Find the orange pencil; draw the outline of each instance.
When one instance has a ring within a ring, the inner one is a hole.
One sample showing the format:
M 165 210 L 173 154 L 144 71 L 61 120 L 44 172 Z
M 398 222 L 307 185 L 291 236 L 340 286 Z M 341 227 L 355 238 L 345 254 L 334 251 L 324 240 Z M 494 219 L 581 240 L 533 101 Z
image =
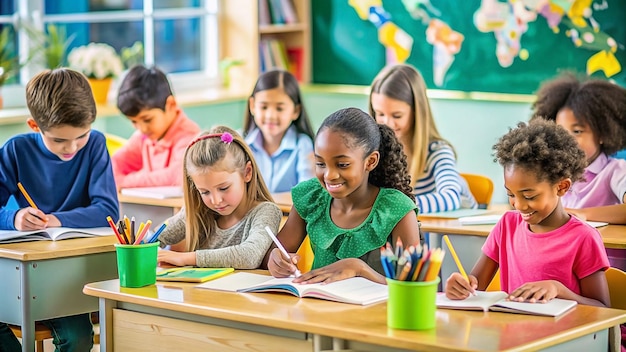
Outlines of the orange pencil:
M 152 223 L 152 221 L 151 220 L 147 220 L 144 227 L 143 228 L 141 233 L 137 236 L 135 241 L 133 244 L 137 245 L 138 244 L 141 242 L 147 233 Z
M 430 281 L 434 280 L 438 275 L 442 262 L 445 252 L 438 247 L 431 256 L 431 263 L 426 273 L 424 281 Z
M 35 209 L 39 209 L 34 202 L 25 189 L 21 183 L 22 182 L 18 182 L 17 185 L 19 189 L 31 207 Z

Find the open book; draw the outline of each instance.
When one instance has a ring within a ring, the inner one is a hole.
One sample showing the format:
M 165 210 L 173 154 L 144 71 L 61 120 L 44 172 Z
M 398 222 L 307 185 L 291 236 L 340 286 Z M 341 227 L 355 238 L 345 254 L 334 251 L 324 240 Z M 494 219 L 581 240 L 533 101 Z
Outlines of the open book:
M 111 227 L 86 228 L 52 227 L 45 230 L 27 231 L 14 231 L 0 230 L 0 243 L 9 243 L 42 240 L 52 240 L 54 241 L 75 238 L 90 237 L 114 235 Z
M 288 293 L 301 298 L 307 297 L 360 305 L 367 305 L 387 300 L 388 294 L 387 286 L 382 284 L 376 283 L 361 277 L 355 277 L 327 284 L 298 284 L 292 282 L 294 278 L 274 278 L 270 276 L 263 275 L 244 272 L 238 272 L 227 276 L 201 284 L 195 287 L 201 288 L 235 292 L 275 292 Z
M 160 187 L 147 187 L 129 188 L 125 188 L 121 189 L 121 194 L 124 195 L 140 197 L 157 199 L 178 198 L 183 197 L 182 187 L 178 186 L 162 186 Z
M 506 301 L 508 294 L 502 291 L 492 292 L 476 291 L 477 295 L 469 297 L 463 300 L 451 300 L 446 297 L 444 293 L 437 294 L 436 303 L 438 308 L 489 311 L 497 311 L 522 314 L 549 316 L 557 317 L 565 313 L 577 305 L 576 301 L 560 299 L 556 298 L 546 303 L 534 303 Z
M 215 279 L 223 276 L 235 270 L 232 268 L 207 268 L 180 267 L 157 271 L 156 279 L 159 281 L 169 281 L 192 282 L 203 282 Z

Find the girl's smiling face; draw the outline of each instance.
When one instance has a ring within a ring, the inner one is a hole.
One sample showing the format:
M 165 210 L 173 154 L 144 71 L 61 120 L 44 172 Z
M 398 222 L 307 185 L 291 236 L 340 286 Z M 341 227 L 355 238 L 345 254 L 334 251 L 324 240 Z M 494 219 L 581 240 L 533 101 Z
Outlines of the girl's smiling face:
M 249 102 L 251 113 L 254 117 L 254 122 L 261 131 L 264 137 L 268 139 L 281 139 L 287 130 L 298 117 L 300 113 L 300 107 L 294 103 L 282 88 L 275 88 L 256 92 Z
M 589 164 L 595 160 L 601 151 L 601 147 L 600 142 L 593 132 L 589 125 L 582 122 L 576 117 L 571 109 L 566 107 L 561 109 L 557 114 L 555 120 L 556 124 L 562 127 L 570 133 L 576 140 L 581 149 L 585 152 L 586 158 Z
M 514 207 L 522 216 L 523 220 L 529 224 L 532 232 L 545 232 L 562 226 L 569 218 L 560 201 L 560 197 L 568 190 L 571 185 L 571 179 L 565 179 L 553 184 L 547 181 L 539 181 L 536 176 L 535 172 L 513 165 L 509 165 L 504 168 L 504 181 L 510 205 Z
M 369 155 L 364 155 L 364 151 L 361 147 L 350 145 L 350 136 L 342 132 L 327 128 L 317 134 L 315 142 L 316 175 L 319 181 L 331 195 L 334 198 L 338 199 L 347 197 L 356 190 L 367 185 L 369 176 L 369 172 L 375 168 L 378 162 L 379 152 L 374 152 Z
M 382 94 L 376 93 L 372 93 L 370 99 L 372 107 L 375 113 L 374 117 L 379 124 L 384 124 L 392 129 L 399 140 L 402 140 L 408 137 L 412 138 L 414 122 L 414 118 L 411 106 L 403 101 L 391 98 Z

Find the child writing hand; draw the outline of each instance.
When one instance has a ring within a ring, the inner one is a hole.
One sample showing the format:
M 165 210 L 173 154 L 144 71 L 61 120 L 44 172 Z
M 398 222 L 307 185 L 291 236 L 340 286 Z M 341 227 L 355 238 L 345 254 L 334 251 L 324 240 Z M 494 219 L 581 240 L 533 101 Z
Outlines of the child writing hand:
M 288 192 L 295 185 L 314 176 L 313 144 L 312 142 L 314 133 L 302 101 L 297 79 L 290 72 L 279 70 L 274 70 L 261 74 L 248 101 L 244 123 L 243 135 L 253 154 L 262 175 L 271 193 Z
M 26 122 L 34 133 L 21 134 L 10 138 L 0 150 L 0 204 L 5 205 L 10 196 L 14 196 L 21 210 L 10 209 L 5 206 L 0 207 L 0 230 L 40 230 L 44 228 L 61 226 L 79 228 L 108 226 L 107 217 L 119 218 L 118 200 L 109 156 L 104 135 L 91 127 L 96 118 L 96 106 L 89 83 L 83 74 L 69 69 L 60 68 L 52 70 L 46 70 L 34 76 L 26 85 L 26 100 L 31 117 Z M 93 345 L 93 327 L 88 313 L 45 320 L 41 322 L 56 333 L 53 341 L 58 351 L 90 351 Z M 0 324 L 0 351 L 22 351 L 22 346 L 5 322 Z M 51 305 L 69 303 L 57 302 L 45 302 Z M 25 191 L 19 191 L 19 183 Z
M 502 290 L 509 293 L 509 300 L 535 302 L 546 302 L 554 298 L 574 300 L 581 304 L 600 306 L 609 306 L 609 292 L 604 272 L 609 266 L 602 239 L 597 230 L 567 212 L 560 201 L 574 182 L 581 178 L 586 163 L 584 153 L 573 138 L 562 128 L 549 121 L 537 120 L 529 124 L 521 123 L 502 137 L 494 146 L 496 160 L 504 167 L 504 181 L 510 204 L 516 210 L 506 212 L 490 233 L 482 249 L 482 254 L 469 275 L 469 282 L 458 273 L 452 274 L 447 280 L 445 288 L 446 296 L 451 299 L 466 299 L 473 289 L 485 290 L 499 268 Z
M 159 250 L 158 261 L 179 266 L 191 265 L 202 267 L 232 267 L 238 269 L 254 269 L 259 267 L 272 241 L 265 231 L 267 225 L 277 232 L 283 212 L 273 202 L 250 150 L 241 137 L 229 127 L 218 126 L 203 134 L 190 143 L 184 155 L 184 171 L 183 186 L 185 206 L 180 212 L 168 220 L 168 225 L 158 237 L 162 245 L 171 245 L 171 250 Z
M 379 125 L 366 113 L 354 107 L 337 111 L 326 118 L 319 129 L 315 138 L 316 179 L 312 179 L 299 184 L 292 189 L 293 206 L 286 222 L 277 237 L 288 252 L 293 253 L 298 249 L 308 232 L 314 254 L 313 270 L 298 277 L 293 282 L 310 283 L 321 282 L 328 283 L 356 276 L 361 276 L 380 283 L 386 283 L 380 257 L 380 249 L 388 240 L 395 244 L 399 237 L 404 244 L 420 244 L 420 237 L 416 215 L 417 211 L 406 168 L 406 158 L 399 143 L 391 129 L 384 125 Z M 265 264 L 274 277 L 286 277 L 294 274 L 296 259 L 286 258 L 277 247 L 266 254 Z
M 477 208 L 477 203 L 470 191 L 466 181 L 460 174 L 456 166 L 456 155 L 453 146 L 441 136 L 437 129 L 426 93 L 425 83 L 420 73 L 414 67 L 404 64 L 385 67 L 375 78 L 371 86 L 369 101 L 370 114 L 381 124 L 385 124 L 391 128 L 402 145 L 408 161 L 408 167 L 412 185 L 420 214 L 454 210 L 461 208 Z
M 118 189 L 134 187 L 165 186 L 178 186 L 182 184 L 182 157 L 189 142 L 198 135 L 200 129 L 196 123 L 189 119 L 178 105 L 174 97 L 166 75 L 156 67 L 149 68 L 140 65 L 132 67 L 121 84 L 118 95 L 117 104 L 118 108 L 132 123 L 137 130 L 130 138 L 112 157 L 115 180 Z

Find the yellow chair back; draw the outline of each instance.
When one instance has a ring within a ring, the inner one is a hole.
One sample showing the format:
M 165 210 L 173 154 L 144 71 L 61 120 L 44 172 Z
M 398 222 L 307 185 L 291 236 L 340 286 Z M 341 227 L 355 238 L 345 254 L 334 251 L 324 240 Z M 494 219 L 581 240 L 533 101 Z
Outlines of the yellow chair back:
M 297 251 L 297 254 L 301 257 L 297 265 L 301 273 L 305 273 L 311 270 L 312 265 L 314 256 L 311 246 L 310 240 L 308 234 Z
M 626 310 L 626 272 L 623 271 L 617 268 L 610 267 L 605 273 L 609 289 L 611 304 L 612 308 L 622 309 Z
M 486 289 L 486 291 L 501 291 L 500 278 L 500 273 L 499 269 L 498 269 L 492 280 Z
M 105 134 L 107 149 L 108 149 L 110 155 L 112 155 L 119 149 L 127 142 L 127 139 L 114 135 L 110 134 L 106 133 L 108 134 Z
M 482 175 L 474 174 L 461 173 L 461 175 L 466 181 L 472 194 L 478 203 L 480 208 L 485 209 L 489 206 L 493 193 L 494 188 L 493 181 L 488 177 Z

